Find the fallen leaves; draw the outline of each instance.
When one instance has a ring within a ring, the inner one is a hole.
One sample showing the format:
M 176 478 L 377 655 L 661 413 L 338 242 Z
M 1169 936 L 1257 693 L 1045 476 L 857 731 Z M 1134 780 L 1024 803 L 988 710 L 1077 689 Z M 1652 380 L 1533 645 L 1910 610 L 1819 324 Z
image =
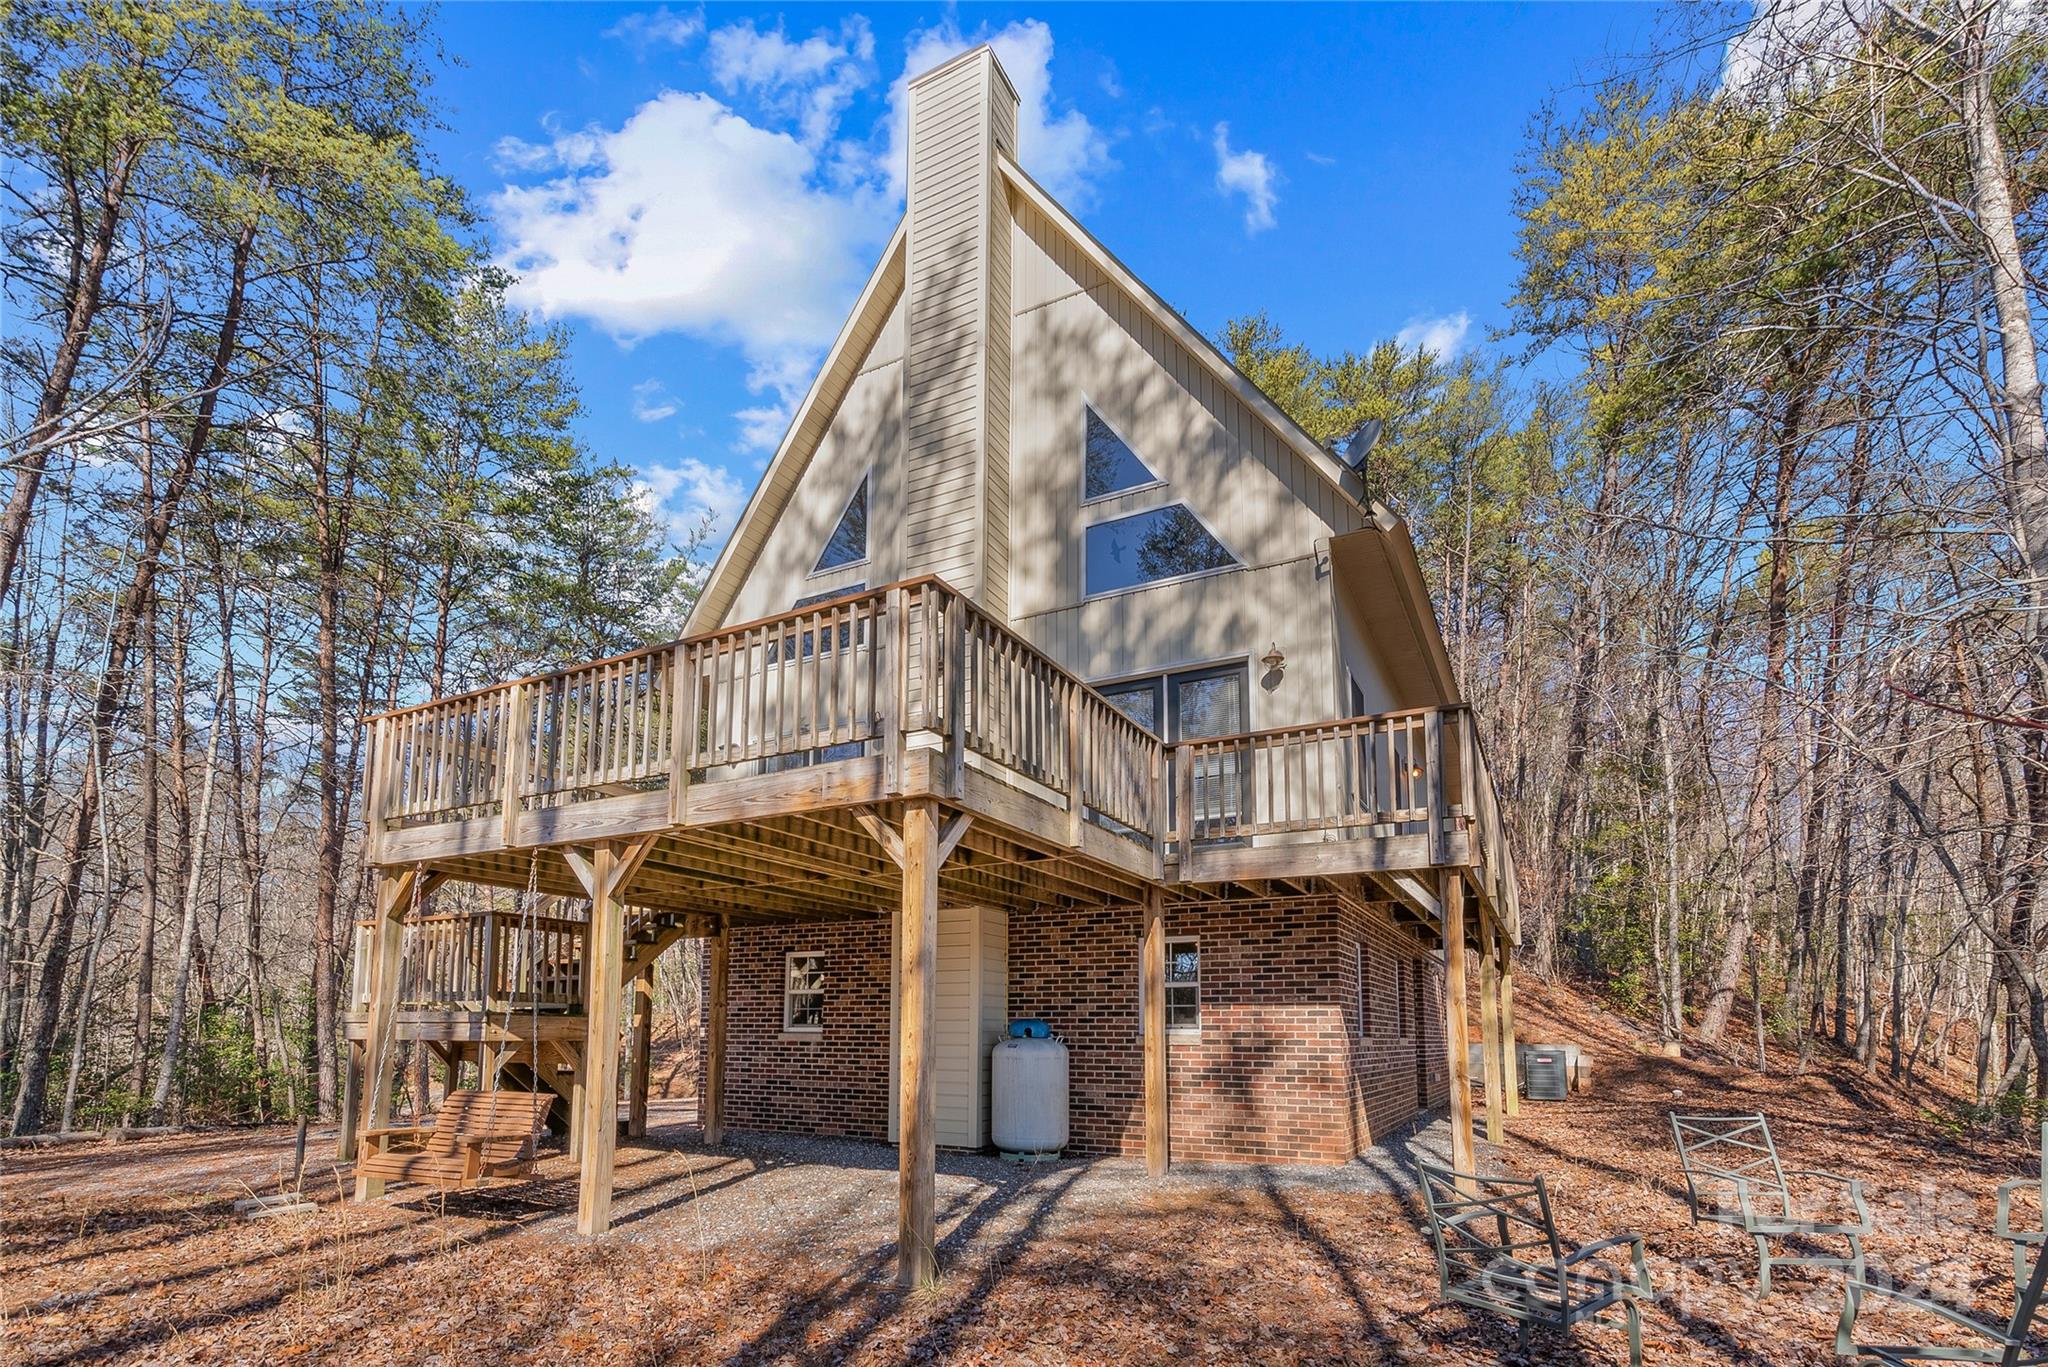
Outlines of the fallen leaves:
M 573 1237 L 573 1167 L 552 1157 L 535 1185 L 438 1205 L 347 1207 L 330 1185 L 317 1214 L 253 1223 L 233 1219 L 228 1203 L 247 1188 L 221 1175 L 288 1136 L 200 1136 L 11 1158 L 0 1188 L 8 1214 L 0 1258 L 0 1349 L 10 1361 L 473 1363 L 801 1362 L 1103 1364 L 1148 1362 L 1497 1362 L 1515 1346 L 1511 1325 L 1436 1303 L 1436 1272 L 1411 1199 L 1278 1171 L 1247 1181 L 1149 1186 L 1118 1165 L 1051 1167 L 1009 1182 L 941 1176 L 943 1274 L 936 1288 L 906 1296 L 891 1284 L 893 1163 L 871 1148 L 866 1166 L 706 1153 L 689 1144 L 622 1151 L 618 1209 L 644 1213 L 595 1246 Z M 1526 1104 L 1497 1162 L 1550 1177 L 1563 1231 L 1585 1241 L 1630 1227 L 1647 1235 L 1659 1300 L 1644 1317 L 1649 1360 L 1669 1363 L 1817 1364 L 1831 1361 L 1840 1282 L 1788 1268 L 1768 1302 L 1756 1302 L 1754 1249 L 1735 1231 L 1688 1222 L 1665 1117 L 1675 1094 L 1722 1109 L 1768 1111 L 1789 1166 L 1831 1169 L 1865 1179 L 1879 1231 L 1870 1244 L 1872 1267 L 1902 1271 L 1999 1317 L 2010 1310 L 2010 1252 L 1989 1234 L 1994 1183 L 2034 1169 L 2027 1147 L 2007 1141 L 1948 1143 L 1919 1118 L 1927 1096 L 1898 1096 L 1848 1063 L 1764 1076 L 1718 1062 L 1638 1055 L 1631 1036 L 1568 993 L 1526 988 L 1517 1002 L 1525 1037 L 1580 1039 L 1598 1054 L 1593 1089 L 1561 1105 Z M 1535 1362 L 1623 1363 L 1619 1328 L 1587 1327 L 1570 1339 L 1536 1337 Z

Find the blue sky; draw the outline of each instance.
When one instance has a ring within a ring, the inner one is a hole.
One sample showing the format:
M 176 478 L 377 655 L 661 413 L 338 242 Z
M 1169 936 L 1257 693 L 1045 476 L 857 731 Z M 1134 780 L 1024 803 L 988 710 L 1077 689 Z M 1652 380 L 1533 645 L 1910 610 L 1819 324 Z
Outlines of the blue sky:
M 494 252 L 521 276 L 518 301 L 573 331 L 573 369 L 586 405 L 579 432 L 594 452 L 640 471 L 649 497 L 678 529 L 709 507 L 727 530 L 901 210 L 901 79 L 975 42 L 993 41 L 1023 99 L 1020 159 L 1115 252 L 1206 333 L 1259 308 L 1318 349 L 1360 347 L 1397 334 L 1452 350 L 1482 343 L 1513 289 L 1513 173 L 1529 121 L 1546 99 L 1570 108 L 1608 63 L 1650 37 L 1654 10 L 1631 4 L 786 6 L 450 3 L 436 25 L 455 66 L 441 78 L 440 161 L 472 193 Z

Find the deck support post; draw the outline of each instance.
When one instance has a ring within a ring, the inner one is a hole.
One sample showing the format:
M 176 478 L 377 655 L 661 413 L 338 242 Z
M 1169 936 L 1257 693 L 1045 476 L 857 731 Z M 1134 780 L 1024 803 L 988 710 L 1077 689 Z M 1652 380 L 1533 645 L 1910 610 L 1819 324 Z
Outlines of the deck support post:
M 906 804 L 901 835 L 903 851 L 899 940 L 899 1212 L 897 1282 L 905 1287 L 929 1286 L 935 1279 L 935 1171 L 936 1149 L 934 1067 L 936 1062 L 934 1030 L 939 852 L 938 809 L 932 799 L 914 799 Z
M 1513 1011 L 1514 974 L 1513 967 L 1513 947 L 1505 932 L 1501 930 L 1498 937 L 1498 950 L 1500 957 L 1500 1003 L 1505 1114 L 1510 1117 L 1519 1116 L 1519 1061 Z
M 609 1225 L 616 1134 L 620 1007 L 622 994 L 620 978 L 624 933 L 624 910 L 612 882 L 616 857 L 609 846 L 600 846 L 592 861 L 596 886 L 592 893 L 587 949 L 586 1043 L 579 1075 L 582 1081 L 581 1116 L 582 1139 L 577 1228 L 579 1234 L 589 1238 L 604 1233 Z
M 654 966 L 651 961 L 633 980 L 632 1037 L 631 1071 L 628 1086 L 629 1106 L 627 1132 L 633 1138 L 644 1137 L 647 1129 L 648 1095 L 651 1076 L 651 1060 L 650 1056 L 653 1009 Z
M 617 1130 L 621 1007 L 625 982 L 624 934 L 625 924 L 624 889 L 652 849 L 653 837 L 598 846 L 588 854 L 566 849 L 564 855 L 592 903 L 584 957 L 586 1039 L 576 1075 L 580 1097 L 574 1129 L 581 1129 L 577 1233 L 588 1238 L 602 1235 L 609 1227 Z
M 364 1129 L 380 1128 L 388 1121 L 390 1097 L 397 1065 L 395 1018 L 397 1013 L 405 917 L 414 900 L 422 900 L 441 877 L 414 867 L 394 873 L 379 873 L 375 895 L 377 907 L 370 938 L 372 961 L 364 1051 L 367 1058 L 362 1112 Z M 360 1202 L 383 1196 L 385 1182 L 357 1175 L 354 1198 Z
M 567 1156 L 573 1162 L 581 1164 L 586 1145 L 587 1135 L 585 1120 L 586 1102 L 586 1074 L 587 1062 L 591 1054 L 588 1017 L 586 1016 L 584 1039 L 578 1043 L 570 1074 L 570 1093 L 568 1101 L 568 1115 Z
M 705 1145 L 714 1147 L 723 1143 L 725 1127 L 724 1113 L 726 1036 L 729 975 L 729 928 L 724 918 L 720 916 L 715 934 L 709 937 L 705 991 L 705 1017 L 704 1037 L 705 1057 L 703 1094 L 700 1099 L 700 1121 Z
M 1505 1103 L 1499 989 L 1499 943 L 1488 918 L 1482 912 L 1480 936 L 1482 1049 L 1486 1115 L 1486 1135 L 1490 1143 L 1500 1144 L 1504 1138 Z
M 357 1134 L 364 1068 L 363 1045 L 350 1040 L 345 1046 L 344 1057 L 343 1091 L 340 1111 L 337 1156 L 340 1162 L 353 1162 L 357 1152 Z
M 1152 884 L 1145 892 L 1141 963 L 1143 1072 L 1146 1170 L 1149 1176 L 1158 1177 L 1167 1172 L 1170 1156 L 1170 1134 L 1166 1008 L 1163 888 Z
M 1470 1072 L 1463 876 L 1459 868 L 1440 869 L 1440 905 L 1445 975 L 1444 994 L 1445 1036 L 1449 1081 L 1449 1115 L 1452 1145 L 1452 1168 L 1462 1174 L 1476 1173 Z

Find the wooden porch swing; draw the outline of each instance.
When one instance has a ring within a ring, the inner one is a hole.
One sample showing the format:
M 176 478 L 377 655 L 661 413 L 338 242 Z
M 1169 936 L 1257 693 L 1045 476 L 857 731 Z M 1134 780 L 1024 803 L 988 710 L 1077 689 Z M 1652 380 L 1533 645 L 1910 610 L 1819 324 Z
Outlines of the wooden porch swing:
M 487 1179 L 529 1175 L 533 1161 L 533 1143 L 551 1096 L 539 1092 L 466 1090 L 449 1093 L 430 1126 L 379 1127 L 364 1131 L 360 1137 L 364 1147 L 357 1160 L 357 1176 L 379 1181 L 422 1183 L 444 1191 L 473 1189 Z
M 488 1179 L 530 1176 L 540 1134 L 554 1097 L 543 1090 L 499 1090 L 496 1086 L 505 1064 L 502 1051 L 491 1066 L 487 1089 L 450 1091 L 430 1126 L 378 1126 L 363 1131 L 356 1166 L 357 1181 L 418 1183 L 446 1191 L 474 1189 Z M 530 858 L 528 885 L 518 903 L 520 934 L 527 948 L 526 978 L 537 1061 L 538 1041 L 538 1004 L 532 988 L 541 971 L 534 928 L 539 858 L 537 849 Z M 414 878 L 411 913 L 418 914 L 424 880 Z M 514 1009 L 508 997 L 504 1024 L 509 1031 Z M 386 1050 L 396 1043 L 387 1032 Z

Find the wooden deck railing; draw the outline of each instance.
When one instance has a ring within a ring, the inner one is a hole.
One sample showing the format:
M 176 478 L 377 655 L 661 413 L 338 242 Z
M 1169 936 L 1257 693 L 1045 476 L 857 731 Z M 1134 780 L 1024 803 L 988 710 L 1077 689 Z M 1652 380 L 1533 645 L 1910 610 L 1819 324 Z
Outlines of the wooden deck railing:
M 1423 865 L 1452 862 L 1452 840 L 1496 902 L 1514 895 L 1496 798 L 1469 709 L 1459 706 L 1391 713 L 1166 745 L 979 605 L 928 577 L 858 593 L 656 647 L 394 712 L 374 720 L 366 801 L 372 831 L 499 815 L 510 844 L 518 818 L 538 809 L 666 788 L 679 823 L 688 787 L 865 755 L 900 767 L 909 735 L 936 734 L 952 773 L 971 761 L 1066 811 L 1075 845 L 1086 822 L 1165 856 L 1210 845 L 1425 837 Z
M 583 919 L 492 910 L 425 915 L 409 919 L 402 953 L 400 1006 L 406 1008 L 458 1007 L 475 1005 L 549 1009 L 573 1007 L 582 1001 L 581 966 L 587 923 Z
M 583 1003 L 582 963 L 587 921 L 581 918 L 492 909 L 412 914 L 406 920 L 400 954 L 399 1009 L 406 1010 L 574 1009 Z M 363 1011 L 369 1003 L 370 954 L 367 924 L 358 926 L 350 1010 Z

